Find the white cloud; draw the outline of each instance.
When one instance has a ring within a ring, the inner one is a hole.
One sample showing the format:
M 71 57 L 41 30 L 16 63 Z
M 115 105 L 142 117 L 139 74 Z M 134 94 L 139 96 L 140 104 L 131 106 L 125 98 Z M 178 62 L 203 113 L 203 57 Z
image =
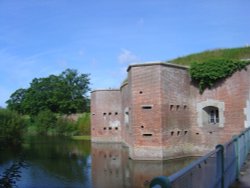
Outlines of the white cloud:
M 126 49 L 122 49 L 122 51 L 119 55 L 118 58 L 118 62 L 121 64 L 126 65 L 138 63 L 140 62 L 140 58 L 134 54 L 130 51 Z

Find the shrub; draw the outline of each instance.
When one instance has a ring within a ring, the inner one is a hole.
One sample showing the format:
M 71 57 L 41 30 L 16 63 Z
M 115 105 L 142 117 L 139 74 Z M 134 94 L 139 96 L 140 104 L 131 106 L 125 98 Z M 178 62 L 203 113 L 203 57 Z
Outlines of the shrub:
M 49 110 L 45 110 L 40 112 L 39 113 L 38 115 L 34 117 L 34 124 L 37 128 L 38 135 L 39 134 L 44 135 L 46 135 L 49 129 L 51 129 L 55 128 L 55 127 L 57 120 L 56 115 Z
M 90 129 L 91 125 L 89 124 L 91 124 L 90 119 L 90 113 L 85 113 L 78 119 L 77 123 L 80 136 L 81 135 L 90 135 Z
M 21 116 L 14 112 L 7 110 L 4 109 L 0 109 L 0 142 L 1 146 L 10 145 L 8 144 L 13 144 L 15 145 L 20 143 L 21 141 L 22 133 L 24 129 L 24 121 Z
M 77 132 L 77 127 L 76 122 L 73 121 L 64 117 L 59 117 L 61 118 L 58 118 L 56 125 L 56 133 L 60 135 L 73 135 L 77 134 L 78 130 Z

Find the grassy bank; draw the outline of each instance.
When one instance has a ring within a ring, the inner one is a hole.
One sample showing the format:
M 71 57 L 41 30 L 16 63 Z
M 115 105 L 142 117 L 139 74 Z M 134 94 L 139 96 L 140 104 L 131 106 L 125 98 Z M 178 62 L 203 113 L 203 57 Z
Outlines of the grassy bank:
M 74 140 L 91 140 L 91 136 L 89 135 L 82 135 L 80 136 L 72 136 L 71 138 Z
M 174 59 L 169 61 L 170 62 L 176 64 L 184 65 L 189 66 L 191 63 L 196 62 L 202 62 L 220 58 L 227 59 L 237 60 L 246 59 L 250 59 L 250 47 L 240 47 L 242 48 L 238 48 L 220 49 L 210 50 L 199 53 L 192 54 Z

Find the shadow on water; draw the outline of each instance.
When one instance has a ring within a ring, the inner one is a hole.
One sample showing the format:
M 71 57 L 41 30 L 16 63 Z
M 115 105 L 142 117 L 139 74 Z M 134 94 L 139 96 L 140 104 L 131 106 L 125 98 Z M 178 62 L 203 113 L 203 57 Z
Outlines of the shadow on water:
M 193 160 L 193 158 L 182 159 L 167 161 L 136 161 L 128 159 L 128 149 L 121 144 L 103 144 L 91 143 L 88 141 L 75 141 L 67 138 L 53 137 L 31 137 L 25 140 L 25 143 L 22 148 L 10 150 L 1 151 L 0 160 L 0 175 L 3 173 L 4 169 L 8 168 L 14 160 L 16 160 L 20 152 L 25 153 L 25 161 L 28 165 L 28 168 L 23 168 L 21 171 L 21 178 L 19 182 L 17 182 L 17 186 L 26 188 L 33 187 L 37 188 L 42 187 L 75 187 L 98 188 L 123 187 L 128 188 L 147 187 L 149 182 L 153 177 L 161 175 L 169 175 L 185 166 Z

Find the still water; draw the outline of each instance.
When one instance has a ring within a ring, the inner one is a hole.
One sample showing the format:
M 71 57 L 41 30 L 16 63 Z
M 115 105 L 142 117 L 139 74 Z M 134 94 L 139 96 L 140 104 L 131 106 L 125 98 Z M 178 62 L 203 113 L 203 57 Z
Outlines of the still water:
M 12 162 L 18 157 L 18 154 L 22 153 L 28 166 L 21 169 L 21 177 L 17 184 L 18 187 L 23 188 L 72 188 L 76 187 L 87 188 L 140 188 L 148 187 L 149 182 L 153 177 L 161 175 L 169 175 L 177 171 L 191 162 L 193 158 L 164 161 L 136 161 L 128 159 L 128 149 L 121 144 L 102 144 L 92 143 L 89 141 L 75 141 L 67 138 L 53 137 L 29 137 L 25 142 L 21 148 L 1 151 L 0 158 L 0 175 L 2 175 L 4 170 L 5 169 L 11 166 Z

